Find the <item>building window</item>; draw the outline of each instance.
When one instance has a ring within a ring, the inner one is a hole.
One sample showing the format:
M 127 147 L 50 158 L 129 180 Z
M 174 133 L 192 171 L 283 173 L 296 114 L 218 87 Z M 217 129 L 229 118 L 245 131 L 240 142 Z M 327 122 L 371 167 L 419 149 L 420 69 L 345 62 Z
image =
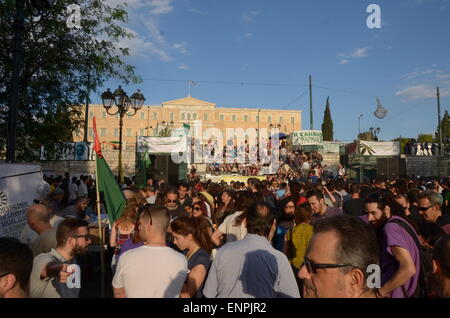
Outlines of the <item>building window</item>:
M 207 121 L 208 119 L 208 115 L 206 112 L 204 115 L 204 120 Z
M 222 113 L 220 116 L 220 121 L 224 121 L 224 116 Z
M 236 121 L 236 115 L 232 115 L 232 121 Z
M 197 118 L 196 113 L 193 113 L 193 120 L 197 120 L 195 119 Z
M 153 112 L 153 120 L 157 120 L 157 113 L 155 112 Z
M 89 133 L 89 137 L 93 137 L 93 128 L 88 128 Z
M 143 112 L 141 112 L 140 117 L 141 119 L 145 119 L 145 113 Z
M 257 115 L 256 117 L 256 121 L 259 122 L 260 118 L 259 117 L 261 116 Z
M 106 117 L 106 112 L 102 112 L 102 118 L 105 119 Z
M 140 131 L 140 136 L 144 136 L 145 135 L 144 132 L 144 128 L 141 128 Z
M 295 121 L 294 117 L 291 117 L 291 124 L 294 124 L 294 120 Z
M 187 119 L 190 120 L 191 119 L 191 115 L 189 112 L 187 115 Z
M 118 137 L 119 135 L 119 129 L 118 128 L 114 128 L 114 137 Z
M 282 123 L 283 122 L 283 118 L 281 115 L 279 118 L 279 123 Z
M 268 122 L 271 123 L 272 121 L 272 116 L 268 116 Z
M 91 110 L 89 113 L 89 118 L 91 118 L 92 119 L 94 115 L 94 114 Z
M 116 119 L 119 119 L 120 117 L 119 113 L 117 113 L 114 115 Z
M 127 135 L 128 137 L 132 137 L 132 129 L 131 128 L 127 128 Z
M 104 137 L 106 136 L 106 128 L 101 128 L 101 136 Z
M 244 121 L 247 122 L 248 120 L 248 115 L 244 115 Z
M 174 120 L 174 113 L 170 113 L 170 120 Z
M 181 115 L 181 119 L 184 120 L 185 120 L 185 113 L 182 113 Z

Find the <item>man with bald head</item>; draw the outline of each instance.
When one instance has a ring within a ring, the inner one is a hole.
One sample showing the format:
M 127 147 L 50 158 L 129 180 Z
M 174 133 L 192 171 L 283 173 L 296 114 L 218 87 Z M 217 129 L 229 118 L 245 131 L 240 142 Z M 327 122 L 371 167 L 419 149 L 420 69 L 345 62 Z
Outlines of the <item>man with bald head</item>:
M 166 245 L 166 235 L 170 220 L 170 214 L 167 208 L 160 206 L 145 206 L 140 215 L 138 228 L 140 236 L 144 244 L 143 246 L 130 250 L 121 255 L 112 284 L 114 289 L 115 298 L 178 298 L 187 276 L 187 262 L 184 256 Z
M 49 209 L 45 205 L 41 204 L 34 204 L 28 208 L 27 213 L 28 223 L 29 227 L 33 230 L 39 235 L 37 239 L 32 243 L 31 248 L 33 252 L 34 257 L 42 253 L 46 253 L 50 252 L 52 248 L 56 248 L 57 244 L 56 237 L 56 228 L 53 228 L 50 222 L 51 215 Z

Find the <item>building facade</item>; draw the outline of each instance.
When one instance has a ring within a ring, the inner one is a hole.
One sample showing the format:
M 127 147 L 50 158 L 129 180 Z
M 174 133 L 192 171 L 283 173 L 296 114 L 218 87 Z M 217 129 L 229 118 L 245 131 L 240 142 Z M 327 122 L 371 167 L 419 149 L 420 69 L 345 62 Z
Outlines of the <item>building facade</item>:
M 162 105 L 144 106 L 133 117 L 124 116 L 123 123 L 123 141 L 127 144 L 136 142 L 137 136 L 158 136 L 159 131 L 167 126 L 175 129 L 182 128 L 184 123 L 191 127 L 191 134 L 193 135 L 194 122 L 201 121 L 203 140 L 211 138 L 212 131 L 207 128 L 218 128 L 221 132 L 224 141 L 227 128 L 242 128 L 246 132 L 250 128 L 254 129 L 263 128 L 279 127 L 280 132 L 287 134 L 302 128 L 302 111 L 265 109 L 233 108 L 224 108 L 216 107 L 216 104 L 204 101 L 189 96 L 184 98 L 163 102 Z M 115 142 L 119 141 L 119 115 L 112 116 L 108 114 L 102 105 L 89 105 L 88 141 L 93 142 L 92 118 L 96 116 L 97 126 L 97 132 L 102 141 Z M 83 130 L 79 130 L 73 141 L 83 141 Z M 113 106 L 111 112 L 116 111 Z

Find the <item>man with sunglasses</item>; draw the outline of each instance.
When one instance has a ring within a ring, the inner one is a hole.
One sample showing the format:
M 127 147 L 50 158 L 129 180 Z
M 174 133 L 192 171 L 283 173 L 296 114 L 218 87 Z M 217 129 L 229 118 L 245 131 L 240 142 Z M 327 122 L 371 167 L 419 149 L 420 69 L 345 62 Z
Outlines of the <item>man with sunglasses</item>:
M 186 211 L 180 204 L 178 199 L 179 195 L 178 190 L 174 188 L 170 188 L 167 192 L 165 196 L 165 207 L 169 210 L 171 218 L 172 219 L 182 216 L 188 216 L 187 212 Z
M 309 244 L 304 263 L 300 269 L 298 275 L 303 281 L 303 297 L 308 298 L 359 298 L 376 297 L 376 290 L 368 284 L 370 272 L 366 271 L 369 265 L 378 264 L 379 252 L 375 235 L 368 225 L 357 217 L 348 215 L 330 217 L 318 221 L 314 229 L 314 234 Z
M 0 237 L 0 298 L 23 298 L 28 297 L 30 275 L 32 270 L 33 258 L 32 250 L 25 244 L 20 242 L 18 239 L 9 237 Z
M 79 266 L 69 266 L 77 263 L 75 258 L 86 255 L 87 249 L 91 242 L 88 230 L 88 223 L 83 220 L 75 218 L 68 218 L 61 222 L 56 232 L 57 245 L 56 249 L 53 249 L 48 253 L 38 255 L 34 260 L 30 281 L 30 296 L 34 298 L 78 298 L 80 289 L 80 286 L 73 286 L 67 282 L 79 279 L 80 278 L 71 275 L 81 275 L 75 269 Z
M 420 213 L 426 222 L 430 222 L 435 223 L 441 227 L 447 234 L 450 234 L 450 215 L 442 215 L 442 211 L 441 209 L 442 203 L 442 199 L 440 195 L 434 191 L 428 190 L 423 192 L 418 195 L 418 204 Z

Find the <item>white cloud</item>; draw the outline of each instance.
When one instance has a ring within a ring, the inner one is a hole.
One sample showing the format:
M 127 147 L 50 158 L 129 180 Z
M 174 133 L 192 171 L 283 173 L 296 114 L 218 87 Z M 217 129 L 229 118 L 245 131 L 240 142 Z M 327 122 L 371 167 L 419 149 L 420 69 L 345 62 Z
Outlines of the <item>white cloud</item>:
M 400 96 L 402 99 L 410 101 L 411 100 L 423 99 L 436 98 L 436 88 L 430 85 L 418 85 L 410 87 L 409 87 L 395 93 L 396 96 Z M 443 88 L 445 89 L 439 93 L 441 93 L 441 97 L 446 97 L 450 96 L 450 89 L 447 89 Z
M 247 13 L 246 12 L 243 16 L 243 20 L 247 22 L 251 22 L 255 20 L 257 16 L 262 12 L 258 11 L 254 10 L 256 11 L 251 11 Z
M 190 54 L 187 49 L 186 46 L 187 48 L 187 43 L 183 42 L 181 43 L 176 43 L 172 45 L 172 49 L 173 48 L 177 50 L 181 53 L 186 55 L 190 55 Z
M 246 33 L 245 32 L 244 37 L 248 38 L 253 36 L 253 33 Z
M 350 54 L 350 57 L 359 58 L 363 57 L 367 57 L 367 53 L 368 49 L 367 47 L 365 48 L 356 48 L 354 52 Z
M 360 58 L 364 58 L 368 56 L 367 53 L 369 49 L 368 47 L 363 47 L 365 48 L 356 48 L 353 52 L 349 53 L 340 53 L 336 55 L 340 58 L 340 60 L 339 64 L 345 64 L 349 63 L 351 59 Z
M 151 11 L 152 14 L 157 15 L 167 14 L 173 10 L 173 6 L 171 5 L 173 1 L 174 0 L 146 0 L 153 9 Z
M 157 46 L 153 43 L 148 41 L 143 38 L 136 32 L 126 27 L 127 32 L 131 33 L 134 37 L 130 39 L 127 38 L 121 39 L 117 45 L 117 47 L 122 48 L 128 48 L 130 56 L 145 57 L 149 57 L 149 52 L 153 55 L 159 56 L 160 59 L 165 62 L 168 62 L 172 60 L 170 56 L 163 50 Z
M 178 69 L 183 70 L 188 70 L 189 68 L 189 66 L 185 64 L 182 64 L 178 66 Z

